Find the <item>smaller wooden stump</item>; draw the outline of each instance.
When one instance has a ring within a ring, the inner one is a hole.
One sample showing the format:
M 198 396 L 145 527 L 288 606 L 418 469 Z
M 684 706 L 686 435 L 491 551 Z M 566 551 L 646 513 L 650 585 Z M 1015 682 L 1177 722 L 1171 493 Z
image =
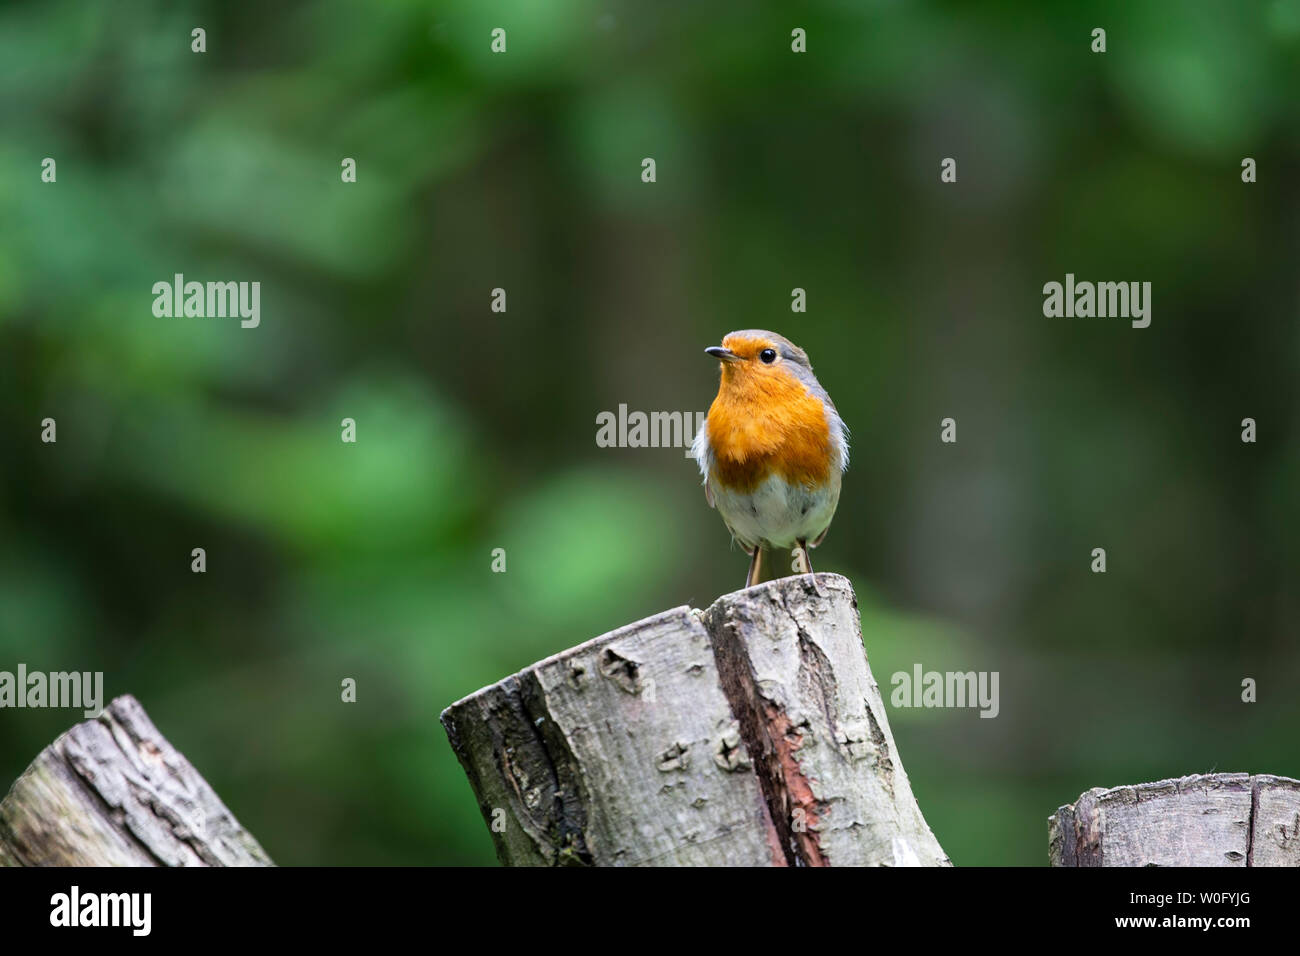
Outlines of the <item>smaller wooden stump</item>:
M 1222 772 L 1110 789 L 1096 788 L 1085 793 L 1072 805 L 1064 806 L 1049 818 L 1049 859 L 1052 866 L 1300 866 L 1300 781 L 1285 777 Z
M 788 577 L 723 596 L 704 612 L 682 607 L 642 620 L 548 658 L 447 708 L 441 719 L 478 799 L 501 861 L 508 865 L 947 865 L 948 861 L 917 807 L 888 725 L 883 700 L 864 653 L 856 600 L 846 578 L 820 573 L 820 595 L 806 575 Z
M 78 723 L 41 752 L 0 802 L 0 866 L 273 866 L 257 840 L 242 827 L 199 773 L 159 732 L 136 699 L 128 695 L 114 699 L 99 718 Z

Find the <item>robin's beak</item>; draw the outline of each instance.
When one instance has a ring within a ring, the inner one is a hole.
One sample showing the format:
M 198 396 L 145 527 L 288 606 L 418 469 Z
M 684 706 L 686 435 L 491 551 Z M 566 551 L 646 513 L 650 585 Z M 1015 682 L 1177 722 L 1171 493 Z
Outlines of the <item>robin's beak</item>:
M 723 362 L 733 362 L 741 360 L 739 356 L 727 349 L 720 346 L 715 346 L 704 349 L 706 353 L 718 359 Z

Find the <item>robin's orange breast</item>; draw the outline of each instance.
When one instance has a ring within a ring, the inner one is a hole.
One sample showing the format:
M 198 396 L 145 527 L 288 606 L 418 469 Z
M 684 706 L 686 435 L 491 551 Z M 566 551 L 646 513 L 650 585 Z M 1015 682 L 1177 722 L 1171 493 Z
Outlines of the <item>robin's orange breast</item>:
M 785 374 L 735 374 L 724 368 L 719 393 L 712 405 L 707 419 L 708 437 L 714 458 L 713 480 L 734 492 L 751 493 L 773 472 L 787 482 L 812 488 L 828 482 L 832 468 L 832 442 L 824 404 L 793 376 Z

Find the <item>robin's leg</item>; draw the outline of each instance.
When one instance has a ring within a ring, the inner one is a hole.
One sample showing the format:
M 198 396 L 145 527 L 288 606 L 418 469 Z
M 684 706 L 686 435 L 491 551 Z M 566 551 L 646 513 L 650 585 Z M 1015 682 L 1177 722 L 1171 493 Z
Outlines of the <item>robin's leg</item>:
M 797 571 L 810 575 L 814 588 L 819 595 L 824 595 L 816 576 L 811 567 L 808 545 L 805 539 L 798 539 L 794 553 Z
M 751 554 L 751 560 L 746 580 L 745 587 L 750 587 L 756 584 L 760 583 L 762 572 L 762 561 L 763 549 L 761 545 L 756 545 Z

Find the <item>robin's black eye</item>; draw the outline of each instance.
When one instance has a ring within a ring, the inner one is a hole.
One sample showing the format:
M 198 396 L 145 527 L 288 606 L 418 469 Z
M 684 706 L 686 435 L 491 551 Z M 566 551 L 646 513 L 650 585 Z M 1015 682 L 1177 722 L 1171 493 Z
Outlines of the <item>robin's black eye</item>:
M 761 351 L 759 356 L 762 362 L 769 364 L 773 363 L 777 357 L 777 352 L 773 349 L 769 348 Z

